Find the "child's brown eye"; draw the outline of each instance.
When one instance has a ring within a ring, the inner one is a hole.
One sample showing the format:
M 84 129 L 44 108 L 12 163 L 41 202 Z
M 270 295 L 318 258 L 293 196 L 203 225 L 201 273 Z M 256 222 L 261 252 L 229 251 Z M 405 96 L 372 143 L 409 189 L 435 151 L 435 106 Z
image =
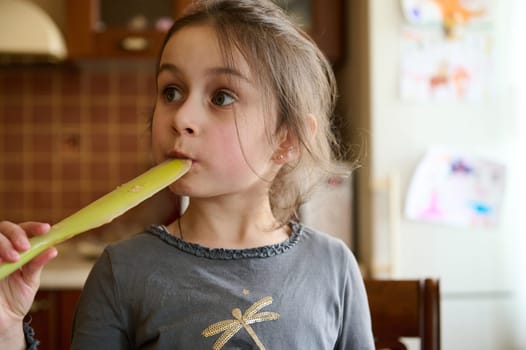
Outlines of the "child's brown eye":
M 218 106 L 227 106 L 235 102 L 235 98 L 231 95 L 224 91 L 220 91 L 212 97 L 212 103 Z
M 175 102 L 180 100 L 182 96 L 178 89 L 174 87 L 168 87 L 163 90 L 163 94 L 167 102 Z

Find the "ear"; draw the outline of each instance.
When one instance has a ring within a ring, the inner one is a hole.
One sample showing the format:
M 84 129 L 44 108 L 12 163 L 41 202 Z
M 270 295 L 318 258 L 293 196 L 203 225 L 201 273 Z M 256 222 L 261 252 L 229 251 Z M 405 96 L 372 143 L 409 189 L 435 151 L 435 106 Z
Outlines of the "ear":
M 272 158 L 275 163 L 281 165 L 285 164 L 292 160 L 296 160 L 299 155 L 299 142 L 298 137 L 285 128 L 283 131 L 279 132 L 278 139 L 278 146 Z
M 316 118 L 315 115 L 311 114 L 306 115 L 308 119 L 308 123 L 310 134 L 309 136 L 312 138 L 316 135 L 318 128 L 318 123 Z
M 281 165 L 297 159 L 300 155 L 299 142 L 297 135 L 293 134 L 289 130 L 285 129 L 280 132 L 278 136 L 279 141 L 279 146 L 274 154 L 273 158 L 274 162 Z M 308 118 L 306 122 L 308 126 L 309 130 L 309 137 L 312 138 L 316 135 L 318 127 L 318 123 L 316 117 L 312 114 L 307 114 L 306 118 Z

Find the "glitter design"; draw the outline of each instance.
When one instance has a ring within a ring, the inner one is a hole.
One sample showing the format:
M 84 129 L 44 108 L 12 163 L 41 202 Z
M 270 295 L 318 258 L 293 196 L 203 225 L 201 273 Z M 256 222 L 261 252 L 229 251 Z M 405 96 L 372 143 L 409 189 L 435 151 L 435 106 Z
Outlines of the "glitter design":
M 231 311 L 234 318 L 217 322 L 204 329 L 202 333 L 203 337 L 209 337 L 224 332 L 213 345 L 213 350 L 219 350 L 239 331 L 244 328 L 248 333 L 260 350 L 266 350 L 263 344 L 256 334 L 254 330 L 250 325 L 254 323 L 275 320 L 279 319 L 279 313 L 273 312 L 262 312 L 258 313 L 258 311 L 266 306 L 270 305 L 273 301 L 272 297 L 268 296 L 257 301 L 242 314 L 240 308 L 235 308 Z

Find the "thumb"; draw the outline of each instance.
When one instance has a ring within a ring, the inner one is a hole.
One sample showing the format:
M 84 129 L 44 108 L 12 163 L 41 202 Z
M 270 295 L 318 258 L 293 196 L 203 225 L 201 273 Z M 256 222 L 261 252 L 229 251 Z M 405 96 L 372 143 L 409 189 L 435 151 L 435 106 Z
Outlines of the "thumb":
M 22 276 L 27 285 L 35 289 L 39 288 L 40 282 L 40 278 L 42 270 L 45 264 L 58 255 L 57 248 L 53 247 L 46 250 L 42 253 L 33 259 L 21 268 Z

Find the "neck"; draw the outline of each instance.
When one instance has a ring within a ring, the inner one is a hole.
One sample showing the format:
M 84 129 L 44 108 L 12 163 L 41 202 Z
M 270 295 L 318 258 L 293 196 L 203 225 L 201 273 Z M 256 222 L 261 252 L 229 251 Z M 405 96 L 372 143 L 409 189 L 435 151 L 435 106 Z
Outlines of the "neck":
M 246 203 L 231 205 L 225 202 L 221 203 L 192 199 L 180 222 L 175 221 L 167 227 L 176 236 L 180 237 L 179 224 L 185 241 L 197 243 L 210 248 L 243 249 L 279 243 L 287 239 L 289 233 L 287 227 L 278 227 L 277 223 L 267 202 L 251 206 Z

